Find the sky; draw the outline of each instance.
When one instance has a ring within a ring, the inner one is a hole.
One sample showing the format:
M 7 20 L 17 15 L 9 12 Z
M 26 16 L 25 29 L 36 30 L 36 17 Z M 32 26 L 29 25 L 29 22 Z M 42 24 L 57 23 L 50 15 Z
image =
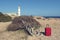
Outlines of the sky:
M 19 4 L 21 8 L 21 15 L 27 15 L 40 16 L 60 16 L 60 0 L 0 0 L 0 12 L 7 13 L 11 13 L 12 12 L 17 13 L 18 7 Z

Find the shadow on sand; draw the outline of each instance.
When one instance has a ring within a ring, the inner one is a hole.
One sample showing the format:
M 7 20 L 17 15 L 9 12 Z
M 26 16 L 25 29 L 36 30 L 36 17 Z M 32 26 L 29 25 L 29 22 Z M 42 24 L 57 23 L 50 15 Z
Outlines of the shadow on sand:
M 39 32 L 44 35 L 45 35 L 45 32 Z

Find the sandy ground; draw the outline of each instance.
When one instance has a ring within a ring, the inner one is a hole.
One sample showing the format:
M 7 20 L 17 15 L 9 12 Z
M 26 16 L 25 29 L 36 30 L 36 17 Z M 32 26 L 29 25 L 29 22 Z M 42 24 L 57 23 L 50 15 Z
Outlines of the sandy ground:
M 60 40 L 60 19 L 48 19 L 50 20 L 46 19 L 45 20 L 41 19 L 35 19 L 43 26 L 40 28 L 40 32 L 45 32 L 46 23 L 47 24 L 49 24 L 52 30 L 51 34 L 52 32 L 51 36 L 46 36 L 42 34 L 39 36 L 34 36 L 36 35 L 32 36 L 28 36 L 24 31 L 19 31 L 21 30 L 10 32 L 12 31 L 8 32 L 10 31 L 6 31 L 7 28 L 10 23 L 11 25 L 11 22 L 0 22 L 0 40 L 56 40 Z M 26 39 L 26 38 L 27 38 L 28 39 Z
M 40 32 L 45 32 L 46 23 L 47 24 L 49 24 L 52 30 L 51 35 L 52 36 L 46 36 L 42 34 L 41 34 L 40 38 L 42 39 L 40 40 L 60 40 L 60 19 L 48 19 L 50 20 L 46 19 L 45 20 L 39 19 L 40 20 L 35 19 L 43 26 L 40 28 Z

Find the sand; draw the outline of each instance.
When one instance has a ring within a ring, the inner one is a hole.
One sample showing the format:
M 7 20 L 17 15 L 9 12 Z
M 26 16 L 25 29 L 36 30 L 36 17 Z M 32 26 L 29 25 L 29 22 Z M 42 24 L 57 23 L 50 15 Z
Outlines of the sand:
M 51 19 L 44 19 L 46 20 L 40 19 L 38 19 L 34 18 L 43 26 L 41 27 L 40 28 L 40 32 L 45 32 L 46 23 L 47 25 L 48 23 L 52 30 L 51 34 L 52 32 L 51 36 L 46 36 L 42 34 L 39 36 L 34 36 L 36 35 L 31 36 L 27 35 L 24 31 L 19 31 L 21 30 L 11 32 L 10 30 L 10 32 L 6 31 L 7 28 L 10 23 L 11 25 L 11 22 L 0 22 L 0 40 L 60 40 L 60 19 L 53 19 L 55 18 Z M 25 39 L 26 38 L 28 39 Z

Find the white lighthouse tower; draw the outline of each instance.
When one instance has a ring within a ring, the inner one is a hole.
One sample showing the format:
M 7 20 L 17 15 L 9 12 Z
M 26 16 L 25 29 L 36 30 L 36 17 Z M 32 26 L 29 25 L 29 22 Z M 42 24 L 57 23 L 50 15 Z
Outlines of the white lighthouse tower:
M 18 7 L 18 15 L 19 17 L 21 12 L 20 11 L 20 4 Z

